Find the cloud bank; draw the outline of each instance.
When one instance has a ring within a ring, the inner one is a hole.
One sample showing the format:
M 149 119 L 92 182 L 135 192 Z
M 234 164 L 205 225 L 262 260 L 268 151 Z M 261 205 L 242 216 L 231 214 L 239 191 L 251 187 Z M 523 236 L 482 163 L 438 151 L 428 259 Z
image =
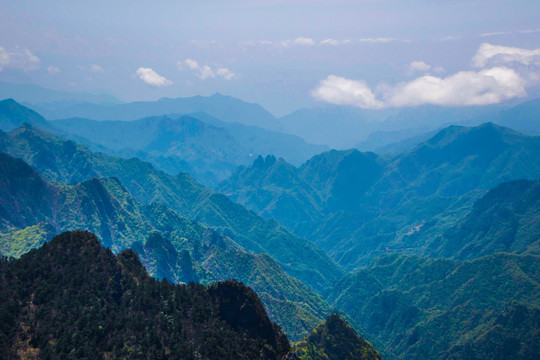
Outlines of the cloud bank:
M 410 42 L 406 39 L 402 39 L 385 37 L 372 38 L 346 39 L 339 40 L 339 39 L 328 38 L 320 40 L 316 40 L 312 38 L 304 37 L 298 37 L 294 39 L 288 39 L 276 41 L 266 40 L 257 40 L 243 41 L 239 42 L 239 45 L 244 47 L 251 46 L 273 46 L 277 48 L 309 47 L 320 46 L 340 46 L 352 44 L 360 44 L 364 43 L 377 44 L 381 44 L 393 42 Z
M 430 75 L 424 75 L 410 81 L 399 83 L 392 86 L 380 85 L 374 91 L 365 81 L 348 79 L 334 75 L 330 75 L 321 81 L 311 93 L 314 98 L 333 104 L 353 106 L 368 109 L 374 109 L 423 105 L 464 106 L 497 104 L 502 101 L 526 95 L 527 81 L 518 71 L 507 66 L 495 66 L 487 68 L 482 68 L 491 60 L 496 58 L 498 62 L 507 63 L 516 62 L 527 65 L 536 64 L 540 50 L 531 50 L 482 44 L 473 59 L 473 64 L 481 69 L 474 71 L 461 71 L 445 77 Z M 431 71 L 440 72 L 442 68 L 435 68 L 422 61 L 414 61 L 409 66 L 409 70 L 425 72 Z
M 160 75 L 152 69 L 150 68 L 139 67 L 135 73 L 140 79 L 148 85 L 154 87 L 163 87 L 173 85 L 172 81 L 171 81 Z
M 511 63 L 513 62 L 525 65 L 529 65 L 533 64 L 540 67 L 540 49 L 525 49 L 521 48 L 492 45 L 487 43 L 482 43 L 472 61 L 474 66 L 479 67 L 485 67 L 489 62 L 502 63 Z
M 395 107 L 420 105 L 424 104 L 454 106 L 485 105 L 498 103 L 504 100 L 526 95 L 525 88 L 525 80 L 513 70 L 505 67 L 496 67 L 478 72 L 470 71 L 463 71 L 444 78 L 426 75 L 409 82 L 397 85 L 386 94 L 386 105 Z

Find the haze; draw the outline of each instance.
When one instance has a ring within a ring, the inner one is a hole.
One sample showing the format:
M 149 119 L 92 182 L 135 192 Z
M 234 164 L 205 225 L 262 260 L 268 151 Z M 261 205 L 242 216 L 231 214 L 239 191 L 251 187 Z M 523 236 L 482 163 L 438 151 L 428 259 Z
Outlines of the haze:
M 153 1 L 77 2 L 60 0 L 51 2 L 33 1 L 5 1 L 0 4 L 0 82 L 29 83 L 59 90 L 75 92 L 103 92 L 127 101 L 222 93 L 260 104 L 275 115 L 280 116 L 302 107 L 322 106 L 329 103 L 345 106 L 375 109 L 433 104 L 453 106 L 494 104 L 537 94 L 540 52 L 539 3 L 535 1 L 230 1 Z

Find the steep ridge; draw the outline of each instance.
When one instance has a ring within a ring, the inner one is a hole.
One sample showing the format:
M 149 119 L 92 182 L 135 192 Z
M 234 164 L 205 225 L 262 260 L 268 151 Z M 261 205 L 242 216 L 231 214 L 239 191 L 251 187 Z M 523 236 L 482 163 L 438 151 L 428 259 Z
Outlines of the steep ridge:
M 264 308 L 252 290 L 232 280 L 206 287 L 199 285 L 173 285 L 165 281 L 160 282 L 148 276 L 134 252 L 127 249 L 116 257 L 109 250 L 101 247 L 96 237 L 87 232 L 78 231 L 60 235 L 47 244 L 15 261 L 0 264 L 0 286 L 1 310 L 0 347 L 3 358 L 63 358 L 69 356 L 81 359 L 128 358 L 160 358 L 164 357 L 214 359 L 281 359 L 289 352 L 290 346 L 286 337 L 267 317 Z
M 371 258 L 389 250 L 423 254 L 437 248 L 426 245 L 434 239 L 434 234 L 426 231 L 431 228 L 443 231 L 468 213 L 474 202 L 487 191 L 503 182 L 518 179 L 536 179 L 540 177 L 540 138 L 526 136 L 490 123 L 473 128 L 451 126 L 443 130 L 411 151 L 391 157 L 383 157 L 355 150 L 327 152 L 314 157 L 297 169 L 281 161 L 265 163 L 264 171 L 257 171 L 261 166 L 260 160 L 250 168 L 241 168 L 218 188 L 236 201 L 265 216 L 275 218 L 294 232 L 315 242 L 341 264 L 349 268 L 365 264 Z M 300 221 L 288 220 L 292 209 L 302 209 L 294 213 Z M 282 197 L 288 201 L 274 201 Z
M 522 359 L 533 359 L 538 353 L 538 338 L 540 326 L 540 256 L 499 253 L 465 262 L 443 259 L 430 259 L 411 256 L 395 255 L 379 257 L 368 266 L 345 277 L 336 284 L 329 297 L 332 304 L 342 309 L 363 328 L 384 344 L 385 350 L 399 359 L 503 359 L 507 358 Z
M 52 130 L 54 127 L 50 124 L 38 113 L 28 108 L 21 105 L 14 100 L 10 98 L 0 101 L 0 130 L 9 131 L 21 126 L 25 122 L 42 129 L 48 130 Z
M 271 255 L 287 273 L 297 278 L 315 289 L 323 290 L 340 277 L 342 273 L 339 267 L 323 252 L 307 241 L 292 234 L 272 220 L 265 220 L 221 194 L 216 193 L 195 182 L 189 175 L 182 173 L 174 177 L 155 169 L 149 164 L 134 158 L 127 160 L 91 152 L 84 147 L 26 125 L 7 133 L 0 133 L 0 150 L 24 160 L 46 178 L 51 181 L 72 184 L 87 180 L 93 177 L 117 177 L 136 200 L 144 204 L 153 204 L 162 203 L 181 215 L 211 227 L 248 250 L 258 253 L 265 252 Z
M 477 200 L 469 214 L 455 227 L 450 229 L 441 237 L 440 241 L 434 241 L 432 246 L 438 248 L 431 250 L 441 256 L 453 257 L 459 259 L 470 259 L 498 252 L 502 252 L 540 254 L 540 192 L 540 181 L 517 180 L 510 182 L 502 183 L 484 195 L 481 199 Z
M 68 230 L 87 229 L 97 234 L 101 242 L 117 253 L 127 248 L 133 248 L 139 255 L 148 272 L 159 279 L 164 278 L 176 283 L 195 281 L 205 284 L 232 278 L 242 281 L 260 293 L 272 319 L 278 322 L 292 339 L 300 339 L 323 320 L 330 312 L 330 308 L 322 298 L 301 282 L 287 275 L 271 257 L 265 254 L 253 254 L 231 240 L 186 219 L 162 205 L 142 205 L 135 200 L 116 178 L 102 179 L 93 178 L 73 186 L 55 186 L 44 181 L 23 161 L 0 153 L 0 249 L 0 253 L 7 256 L 18 257 L 48 240 L 55 234 Z M 18 191 L 11 191 L 7 185 L 16 184 Z
M 361 338 L 343 318 L 336 314 L 332 314 L 326 321 L 315 329 L 310 335 L 300 342 L 294 345 L 294 351 L 301 360 L 382 360 L 380 354 L 367 342 Z

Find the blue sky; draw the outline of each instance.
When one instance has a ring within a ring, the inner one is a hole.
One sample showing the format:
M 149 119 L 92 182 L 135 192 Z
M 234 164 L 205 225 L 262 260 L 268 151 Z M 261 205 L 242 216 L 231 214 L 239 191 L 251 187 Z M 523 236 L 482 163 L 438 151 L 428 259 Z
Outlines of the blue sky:
M 55 89 L 73 91 L 104 91 L 125 100 L 152 100 L 165 96 L 172 97 L 210 94 L 220 92 L 261 104 L 278 116 L 301 107 L 334 104 L 367 108 L 381 108 L 435 104 L 453 106 L 491 104 L 525 97 L 538 91 L 540 72 L 540 1 L 417 0 L 405 1 L 157 1 L 43 1 L 0 1 L 0 81 L 36 84 Z

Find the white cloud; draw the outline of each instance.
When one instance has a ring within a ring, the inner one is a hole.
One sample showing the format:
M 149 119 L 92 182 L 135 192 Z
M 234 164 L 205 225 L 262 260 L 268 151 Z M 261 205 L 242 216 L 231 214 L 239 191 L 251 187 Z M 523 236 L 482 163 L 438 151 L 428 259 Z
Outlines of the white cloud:
M 34 54 L 30 50 L 25 48 L 23 49 L 18 46 L 17 45 L 13 51 L 9 51 L 0 46 L 0 71 L 3 71 L 4 69 L 11 68 L 21 69 L 24 71 L 30 71 L 35 70 L 40 67 L 41 60 Z
M 423 61 L 414 61 L 409 64 L 408 68 L 408 72 L 409 74 L 413 74 L 417 72 L 424 73 L 432 72 L 437 73 L 442 73 L 445 71 L 443 67 L 437 66 L 439 67 L 434 67 L 430 65 Z
M 94 73 L 103 73 L 104 71 L 104 69 L 100 66 L 96 64 L 90 64 L 89 67 L 90 71 Z
M 299 37 L 295 39 L 290 39 L 281 41 L 280 46 L 282 47 L 303 46 L 308 47 L 313 46 L 315 45 L 315 41 L 313 39 L 304 37 Z
M 172 81 L 171 81 L 160 75 L 152 69 L 148 68 L 141 67 L 137 69 L 135 74 L 144 82 L 149 85 L 155 87 L 163 87 L 173 85 Z
M 41 62 L 39 58 L 32 53 L 29 49 L 25 49 L 25 51 L 24 52 L 29 62 L 33 63 L 38 64 Z
M 347 39 L 343 40 L 339 40 L 328 38 L 330 39 L 327 39 L 320 41 L 320 45 L 333 46 L 345 45 L 351 43 L 351 40 Z
M 505 100 L 526 95 L 525 87 L 526 81 L 514 70 L 504 67 L 495 67 L 477 72 L 473 71 L 463 71 L 444 78 L 428 75 L 393 86 L 380 87 L 377 94 L 362 80 L 353 80 L 331 75 L 321 82 L 317 88 L 312 91 L 312 96 L 323 101 L 334 104 L 354 106 L 369 109 L 375 109 L 389 107 L 397 107 L 414 106 L 427 104 L 449 106 L 463 106 L 495 104 Z
M 466 106 L 496 104 L 506 100 L 526 95 L 526 86 L 537 80 L 540 76 L 535 70 L 536 66 L 540 66 L 540 49 L 524 49 L 513 47 L 496 46 L 484 43 L 479 48 L 472 61 L 475 66 L 483 68 L 476 71 L 461 71 L 445 77 L 430 75 L 426 74 L 410 81 L 399 83 L 395 85 L 379 85 L 374 92 L 363 80 L 353 80 L 331 75 L 320 82 L 319 86 L 311 91 L 312 97 L 334 104 L 348 105 L 371 109 L 378 108 L 414 106 L 427 104 L 445 106 Z M 445 72 L 442 67 L 434 67 L 422 61 L 414 61 L 409 64 L 409 71 L 416 71 L 438 73 Z M 525 69 L 522 67 L 514 69 L 501 65 L 484 68 L 486 64 L 495 60 L 500 63 L 515 63 L 534 66 Z
M 483 105 L 499 103 L 504 100 L 526 95 L 525 88 L 526 81 L 518 73 L 511 69 L 503 67 L 495 67 L 477 72 L 471 71 L 462 71 L 445 78 L 441 78 L 429 75 L 423 76 L 412 81 L 397 85 L 388 91 L 386 105 L 398 107 L 405 106 L 413 106 L 425 104 L 452 106 Z
M 501 35 L 509 34 L 512 32 L 490 32 L 486 33 L 483 33 L 478 36 L 480 37 L 489 37 Z
M 480 46 L 472 60 L 474 66 L 479 67 L 483 67 L 491 61 L 498 63 L 513 63 L 511 62 L 520 63 L 526 65 L 530 65 L 532 64 L 540 66 L 540 49 L 527 49 L 512 47 L 492 45 L 488 43 L 482 43 Z
M 228 69 L 226 68 L 219 68 L 216 73 L 220 76 L 226 79 L 227 80 L 229 80 L 237 76 L 236 75 Z
M 523 34 L 533 33 L 540 32 L 540 28 L 536 28 L 538 29 L 527 29 L 518 31 L 518 33 Z
M 533 33 L 540 32 L 540 28 L 538 29 L 527 29 L 515 31 L 507 31 L 489 32 L 480 34 L 478 37 L 490 37 L 503 35 L 516 34 L 528 34 Z
M 60 68 L 51 65 L 47 68 L 47 72 L 52 75 L 58 74 L 60 72 Z
M 10 57 L 8 52 L 2 47 L 0 45 L 0 71 L 3 71 L 4 67 L 8 65 L 10 61 Z
M 426 72 L 430 70 L 431 70 L 432 66 L 422 61 L 414 61 L 409 64 L 409 70 L 414 72 L 418 71 L 419 72 Z
M 210 78 L 214 78 L 217 76 L 221 77 L 227 80 L 230 80 L 238 76 L 235 73 L 226 68 L 219 68 L 214 71 L 210 66 L 206 65 L 202 66 L 196 61 L 192 59 L 186 59 L 184 62 L 178 61 L 177 64 L 179 70 L 183 69 L 185 64 L 190 70 L 196 71 L 196 76 L 203 80 Z
M 209 78 L 213 78 L 216 76 L 215 75 L 212 69 L 207 65 L 203 66 L 199 65 L 197 61 L 190 59 L 186 59 L 184 63 L 192 70 L 198 72 L 198 77 L 203 80 Z
M 329 103 L 340 105 L 346 105 L 369 109 L 382 108 L 384 104 L 380 101 L 376 99 L 374 94 L 369 87 L 364 81 L 356 81 L 333 75 L 329 75 L 326 79 L 322 80 L 317 88 L 312 91 L 312 96 Z
M 461 39 L 461 36 L 454 36 L 450 35 L 452 36 L 446 36 L 439 39 L 440 41 L 445 42 L 456 41 Z
M 409 41 L 407 40 L 402 40 L 394 38 L 388 38 L 381 37 L 377 38 L 363 38 L 358 40 L 359 42 L 370 43 L 386 43 L 398 41 Z

